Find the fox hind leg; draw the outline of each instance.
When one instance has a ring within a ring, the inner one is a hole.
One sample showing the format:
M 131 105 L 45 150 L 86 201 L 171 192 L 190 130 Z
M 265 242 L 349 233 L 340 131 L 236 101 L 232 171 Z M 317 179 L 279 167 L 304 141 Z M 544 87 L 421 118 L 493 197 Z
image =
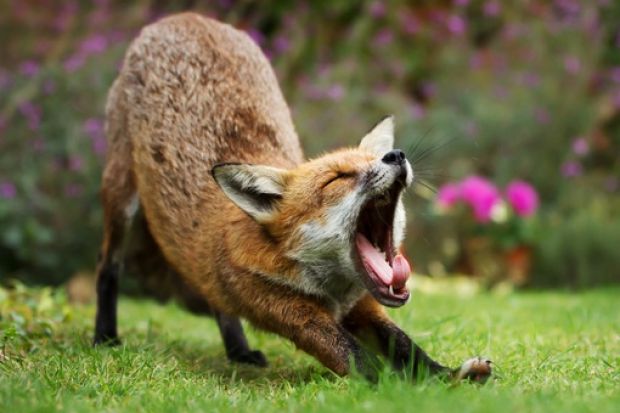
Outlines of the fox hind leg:
M 266 367 L 268 364 L 266 358 L 262 352 L 258 350 L 251 350 L 249 346 L 239 318 L 227 315 L 219 312 L 215 312 L 215 316 L 225 347 L 227 356 L 229 360 L 235 362 L 255 365 L 261 367 Z
M 98 264 L 96 285 L 97 297 L 94 344 L 107 344 L 114 345 L 120 343 L 117 332 L 117 309 L 118 285 L 123 266 L 125 245 L 131 221 L 137 209 L 138 201 L 134 186 L 129 171 L 114 172 L 112 163 L 107 166 L 103 179 L 102 196 L 104 211 L 104 229 L 103 240 Z

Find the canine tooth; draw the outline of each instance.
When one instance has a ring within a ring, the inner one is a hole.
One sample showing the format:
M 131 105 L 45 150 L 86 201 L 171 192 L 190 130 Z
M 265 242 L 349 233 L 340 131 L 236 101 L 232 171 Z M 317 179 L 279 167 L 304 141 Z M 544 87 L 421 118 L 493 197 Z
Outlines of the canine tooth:
M 394 290 L 392 285 L 390 285 L 389 288 L 389 292 L 391 295 L 395 295 Z

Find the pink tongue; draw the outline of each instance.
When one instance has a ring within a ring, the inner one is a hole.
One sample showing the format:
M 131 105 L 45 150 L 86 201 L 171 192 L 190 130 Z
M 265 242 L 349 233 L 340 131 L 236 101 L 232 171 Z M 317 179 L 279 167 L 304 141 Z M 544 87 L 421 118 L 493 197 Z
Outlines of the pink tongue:
M 375 248 L 363 234 L 357 232 L 356 237 L 356 243 L 360 254 L 365 266 L 369 267 L 382 281 L 387 286 L 391 286 L 395 289 L 400 289 L 404 287 L 409 276 L 410 272 L 410 266 L 406 259 L 400 254 L 394 257 L 392 268 L 386 261 L 382 253 Z

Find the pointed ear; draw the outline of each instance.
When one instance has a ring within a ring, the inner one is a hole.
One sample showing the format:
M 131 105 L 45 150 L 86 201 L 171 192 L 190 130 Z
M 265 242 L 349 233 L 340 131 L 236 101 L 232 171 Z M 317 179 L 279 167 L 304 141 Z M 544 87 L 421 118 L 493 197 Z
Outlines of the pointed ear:
M 277 202 L 281 199 L 284 188 L 284 182 L 285 170 L 268 166 L 244 164 L 221 164 L 213 167 L 212 174 L 219 186 L 232 202 L 253 218 L 260 223 L 268 222 L 273 216 L 277 210 Z
M 370 132 L 365 135 L 360 144 L 359 147 L 381 155 L 382 155 L 392 150 L 394 145 L 394 120 L 393 116 L 388 116 L 378 123 Z

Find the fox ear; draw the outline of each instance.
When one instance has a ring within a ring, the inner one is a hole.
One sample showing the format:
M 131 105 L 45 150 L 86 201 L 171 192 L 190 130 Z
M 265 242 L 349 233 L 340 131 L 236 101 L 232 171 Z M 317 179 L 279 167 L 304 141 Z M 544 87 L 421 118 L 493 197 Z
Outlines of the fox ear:
M 381 155 L 382 155 L 392 150 L 394 145 L 394 120 L 393 116 L 388 116 L 382 120 L 368 133 L 364 137 L 361 141 L 359 147 Z
M 277 202 L 281 199 L 284 188 L 284 182 L 285 170 L 268 166 L 244 164 L 221 164 L 213 167 L 212 174 L 217 183 L 230 200 L 259 223 L 268 222 L 273 216 L 277 209 Z

